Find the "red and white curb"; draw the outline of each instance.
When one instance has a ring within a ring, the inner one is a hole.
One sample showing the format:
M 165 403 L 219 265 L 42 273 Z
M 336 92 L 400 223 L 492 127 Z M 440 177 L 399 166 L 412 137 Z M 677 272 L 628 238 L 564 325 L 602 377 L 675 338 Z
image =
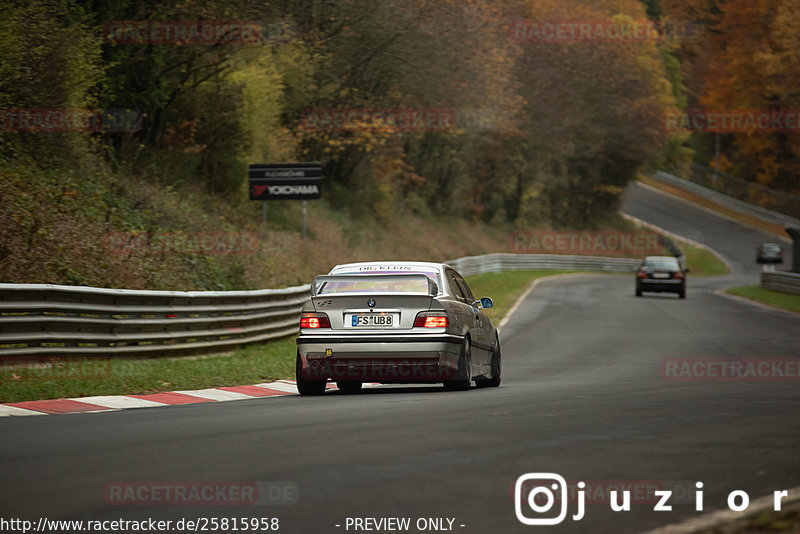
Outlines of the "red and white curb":
M 0 404 L 0 417 L 76 413 L 92 413 L 133 408 L 158 407 L 187 404 L 218 402 L 258 398 L 275 397 L 298 394 L 295 380 L 280 380 L 279 381 L 254 385 L 224 387 L 137 395 L 117 396 L 95 396 L 67 399 L 35 400 Z M 335 383 L 328 383 L 328 389 L 337 389 Z

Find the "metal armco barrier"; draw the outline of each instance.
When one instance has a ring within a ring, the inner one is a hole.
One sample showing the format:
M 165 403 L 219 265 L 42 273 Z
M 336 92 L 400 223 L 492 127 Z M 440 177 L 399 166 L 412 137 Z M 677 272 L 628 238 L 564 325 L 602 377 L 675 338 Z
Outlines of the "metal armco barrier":
M 310 293 L 308 285 L 276 290 L 209 292 L 148 291 L 31 284 L 0 284 L 0 357 L 37 355 L 72 356 L 126 356 L 201 353 L 231 349 L 237 346 L 291 335 L 298 330 L 299 312 Z
M 662 182 L 685 190 L 699 195 L 709 200 L 735 211 L 756 217 L 767 222 L 784 226 L 795 226 L 800 227 L 800 220 L 734 198 L 724 194 L 680 178 L 663 171 L 657 171 L 651 177 Z
M 800 273 L 795 273 L 783 271 L 766 271 L 761 273 L 761 288 L 768 290 L 800 295 Z
M 150 291 L 36 284 L 0 284 L 0 359 L 31 356 L 152 356 L 214 353 L 243 345 L 292 335 L 298 331 L 300 309 L 310 295 L 310 285 L 251 291 L 202 292 Z M 461 258 L 448 262 L 466 276 L 483 273 L 516 270 L 634 271 L 640 260 L 581 256 L 504 254 L 487 255 Z
M 496 253 L 479 256 L 467 257 L 447 262 L 465 276 L 494 272 L 521 270 L 570 270 L 616 272 L 634 272 L 641 263 L 641 259 L 616 258 L 587 256 L 530 254 Z

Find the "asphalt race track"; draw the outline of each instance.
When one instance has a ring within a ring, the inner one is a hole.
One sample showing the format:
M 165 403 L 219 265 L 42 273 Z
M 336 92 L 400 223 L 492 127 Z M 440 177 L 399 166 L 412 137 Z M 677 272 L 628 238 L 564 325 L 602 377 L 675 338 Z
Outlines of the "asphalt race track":
M 689 238 L 711 247 L 723 257 L 732 267 L 731 276 L 715 278 L 710 286 L 719 287 L 734 287 L 740 285 L 756 285 L 760 282 L 758 275 L 764 266 L 755 263 L 756 249 L 762 242 L 780 242 L 774 236 L 698 209 L 690 204 L 676 200 L 669 196 L 655 193 L 642 186 L 634 184 L 628 189 L 628 199 L 622 210 L 628 214 L 661 227 L 680 236 Z M 784 263 L 777 269 L 790 269 L 792 262 L 792 247 L 789 242 L 781 242 L 784 252 Z M 782 236 L 788 241 L 788 235 Z
M 544 282 L 527 298 L 502 332 L 504 367 L 501 388 L 447 393 L 439 387 L 383 387 L 350 396 L 331 391 L 321 398 L 299 396 L 91 414 L 1 418 L 0 427 L 0 518 L 95 519 L 277 517 L 283 533 L 365 532 L 347 526 L 347 518 L 410 517 L 412 533 L 419 518 L 450 518 L 453 531 L 466 533 L 545 532 L 634 533 L 699 515 L 683 494 L 670 512 L 655 512 L 653 499 L 634 499 L 629 512 L 612 512 L 602 498 L 589 499 L 583 520 L 572 521 L 577 504 L 568 502 L 569 517 L 559 527 L 525 526 L 516 519 L 513 492 L 516 477 L 531 472 L 556 472 L 572 483 L 691 489 L 702 480 L 706 512 L 726 508 L 726 496 L 733 490 L 745 490 L 751 499 L 800 485 L 800 426 L 798 422 L 798 381 L 763 380 L 730 382 L 669 380 L 662 376 L 663 361 L 673 358 L 800 358 L 800 317 L 714 294 L 719 287 L 757 283 L 760 268 L 754 262 L 756 244 L 775 239 L 636 186 L 632 187 L 624 210 L 628 213 L 716 248 L 735 269 L 731 276 L 709 279 L 689 278 L 686 301 L 668 293 L 635 298 L 633 276 L 587 275 Z M 107 486 L 131 481 L 150 482 L 230 481 L 284 483 L 298 491 L 296 502 L 280 505 L 116 505 L 105 503 Z

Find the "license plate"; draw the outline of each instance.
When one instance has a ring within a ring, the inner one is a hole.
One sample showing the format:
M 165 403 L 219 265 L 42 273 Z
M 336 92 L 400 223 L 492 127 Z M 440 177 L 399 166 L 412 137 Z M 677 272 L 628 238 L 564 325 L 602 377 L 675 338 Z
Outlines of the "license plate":
M 390 328 L 396 326 L 396 317 L 391 314 L 385 314 L 371 313 L 369 314 L 353 314 L 350 319 L 349 324 L 350 327 L 385 327 Z
M 670 274 L 668 273 L 660 273 L 656 272 L 658 273 L 653 273 L 653 278 L 662 278 L 662 279 L 666 278 L 670 278 Z

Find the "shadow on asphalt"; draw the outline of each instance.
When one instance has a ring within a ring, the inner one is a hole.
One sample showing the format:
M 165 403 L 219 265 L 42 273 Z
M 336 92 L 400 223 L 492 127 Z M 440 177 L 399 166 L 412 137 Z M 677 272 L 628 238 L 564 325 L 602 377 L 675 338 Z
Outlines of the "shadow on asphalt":
M 498 388 L 478 388 L 473 385 L 469 391 L 446 391 L 441 384 L 425 385 L 402 385 L 383 384 L 378 387 L 365 388 L 355 393 L 347 393 L 337 390 L 332 390 L 325 393 L 325 396 L 357 396 L 374 395 L 428 393 L 438 393 L 452 395 L 456 395 L 460 393 L 474 393 L 477 391 L 484 391 L 495 390 Z

